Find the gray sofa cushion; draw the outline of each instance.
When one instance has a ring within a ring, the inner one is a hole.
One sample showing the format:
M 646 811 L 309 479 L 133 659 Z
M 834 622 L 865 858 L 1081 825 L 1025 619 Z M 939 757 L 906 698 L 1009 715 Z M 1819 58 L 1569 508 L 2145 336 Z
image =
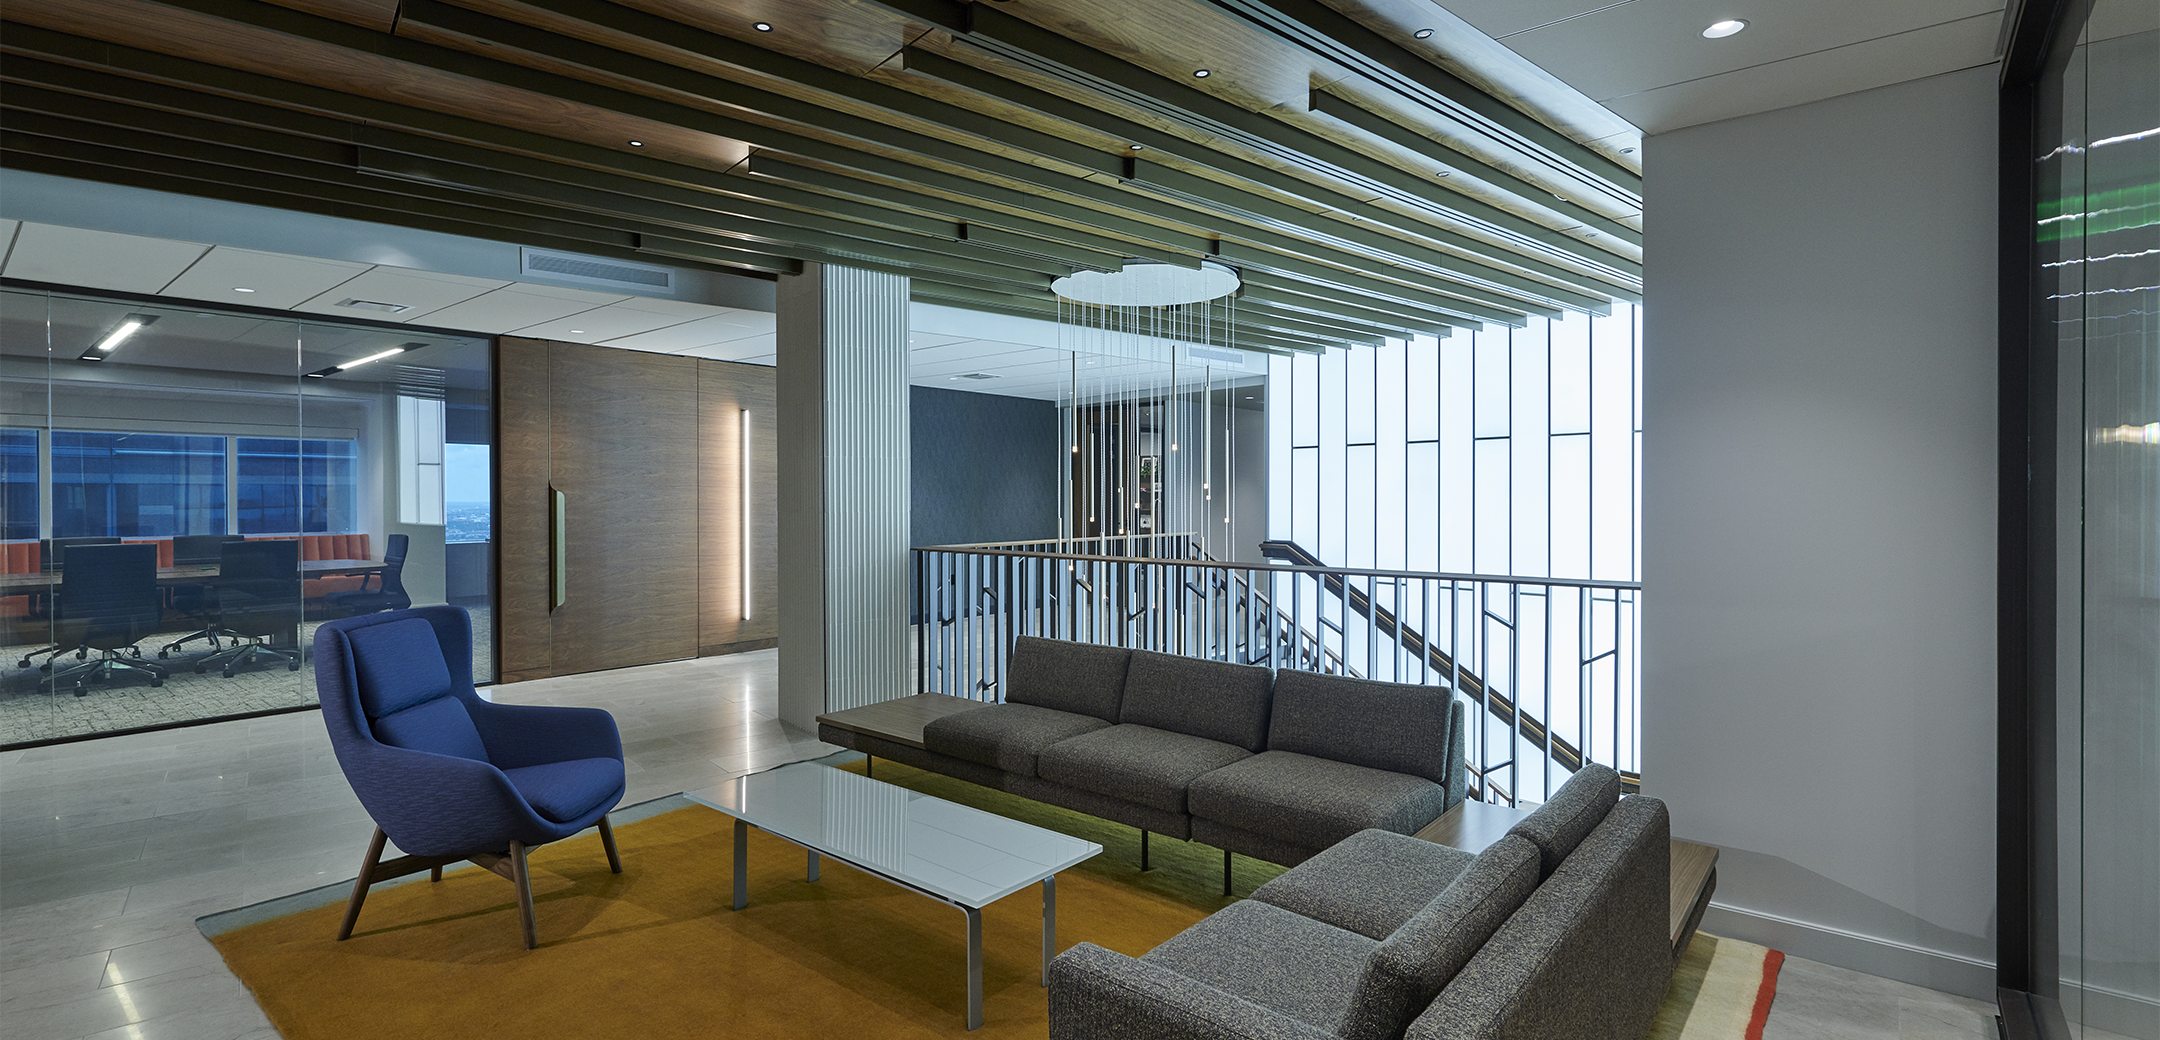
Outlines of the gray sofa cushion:
M 1267 749 L 1286 751 L 1418 776 L 1445 785 L 1450 778 L 1452 694 L 1441 688 L 1390 683 L 1286 669 L 1276 676 Z
M 1366 829 L 1346 838 L 1256 889 L 1252 898 L 1379 940 L 1386 939 L 1457 879 L 1458 875 L 1478 857 L 1471 853 L 1386 830 Z
M 1407 1040 L 1463 1040 L 1467 1038 L 1536 1038 L 1540 1040 L 1608 1040 L 1613 1037 L 1641 1037 L 1647 1032 L 1673 971 L 1669 945 L 1669 822 L 1662 801 L 1634 796 L 1620 802 L 1551 877 L 1542 883 L 1410 1026 Z
M 1357 981 L 1379 945 L 1374 940 L 1312 920 L 1268 904 L 1245 900 L 1220 910 L 1141 957 L 1140 961 L 1200 981 L 1227 993 L 1329 1031 L 1337 1031 L 1350 1012 Z
M 1270 750 L 1225 766 L 1192 781 L 1186 801 L 1192 814 L 1309 847 L 1326 847 L 1369 827 L 1409 834 L 1426 825 L 1445 811 L 1445 790 L 1439 785 L 1423 778 L 1293 753 Z
M 1195 778 L 1251 756 L 1244 748 L 1183 733 L 1164 730 L 1142 725 L 1122 724 L 1060 741 L 1039 753 L 1037 773 L 1042 779 L 1175 813 L 1187 812 L 1187 789 Z
M 1014 641 L 1003 700 L 1008 703 L 1026 704 L 1096 717 L 1110 723 L 1118 723 L 1131 651 L 1124 648 L 1093 645 L 1019 635 Z
M 924 726 L 924 745 L 929 750 L 1024 776 L 1037 776 L 1037 759 L 1042 749 L 1063 740 L 1112 725 L 1098 717 L 1022 703 L 990 704 L 932 720 Z
M 1266 747 L 1272 677 L 1265 667 L 1226 663 L 1134 650 L 1124 689 L 1124 700 L 1117 721 L 1194 735 L 1256 752 Z
M 1050 967 L 1048 1040 L 1336 1040 L 1334 1034 L 1155 965 L 1083 942 L 1057 956 Z
M 1552 798 L 1510 829 L 1509 834 L 1522 836 L 1538 846 L 1541 852 L 1541 875 L 1549 878 L 1563 861 L 1619 801 L 1621 786 L 1618 774 L 1608 767 L 1593 763 L 1586 766 L 1554 793 Z
M 1479 854 L 1468 868 L 1380 945 L 1352 1006 L 1409 1006 L 1421 1012 L 1505 922 L 1522 906 L 1538 885 L 1539 850 L 1524 839 L 1508 836 Z M 1393 1024 L 1398 1031 L 1409 1023 L 1408 1015 Z

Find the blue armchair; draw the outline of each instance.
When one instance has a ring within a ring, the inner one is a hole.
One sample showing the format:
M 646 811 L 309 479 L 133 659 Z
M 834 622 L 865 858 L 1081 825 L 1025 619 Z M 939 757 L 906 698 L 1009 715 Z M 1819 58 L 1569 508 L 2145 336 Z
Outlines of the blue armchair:
M 525 946 L 535 948 L 537 933 L 526 863 L 527 850 L 597 825 L 613 872 L 622 870 L 607 815 L 626 792 L 620 737 L 612 716 L 600 709 L 498 705 L 478 698 L 472 683 L 470 619 L 460 607 L 431 606 L 342 619 L 320 625 L 313 639 L 321 710 L 341 769 L 376 825 L 337 939 L 348 939 L 371 885 L 427 869 L 439 881 L 442 867 L 466 859 L 507 878 L 516 886 Z M 408 855 L 381 862 L 386 840 Z

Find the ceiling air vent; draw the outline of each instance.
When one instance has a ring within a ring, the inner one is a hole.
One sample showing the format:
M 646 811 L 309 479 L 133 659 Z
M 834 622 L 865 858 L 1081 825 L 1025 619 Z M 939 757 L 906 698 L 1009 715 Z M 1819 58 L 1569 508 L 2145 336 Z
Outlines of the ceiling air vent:
M 345 308 L 392 313 L 400 313 L 413 309 L 410 305 L 349 298 L 336 304 L 336 306 Z
M 675 271 L 671 268 L 563 252 L 521 247 L 521 274 L 540 275 L 555 280 L 626 290 L 673 292 Z

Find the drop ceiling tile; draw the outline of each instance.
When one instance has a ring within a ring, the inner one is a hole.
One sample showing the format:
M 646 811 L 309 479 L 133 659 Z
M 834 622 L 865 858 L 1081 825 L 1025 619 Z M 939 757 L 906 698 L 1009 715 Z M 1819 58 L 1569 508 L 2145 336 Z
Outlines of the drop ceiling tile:
M 764 334 L 722 343 L 718 343 L 680 352 L 681 356 L 687 356 L 726 361 L 741 361 L 752 358 L 773 356 L 775 352 L 774 335 Z
M 512 284 L 508 281 L 379 266 L 293 308 L 299 311 L 385 321 L 411 322 L 423 315 Z M 405 306 L 407 310 L 392 312 L 337 305 L 349 298 Z
M 1730 0 L 1665 0 L 1650 4 L 1639 0 L 1510 38 L 1506 43 L 1518 53 L 1601 103 L 1634 93 L 1906 33 L 1960 19 L 1988 16 L 1992 32 L 2000 26 L 2001 0 L 1905 0 L 1896 4 L 1871 0 L 1813 0 L 1809 3 L 1772 5 L 1745 15 L 1749 28 L 1737 35 L 1712 41 L 1699 35 L 1705 26 L 1733 15 Z M 1907 71 L 1905 48 L 1895 45 L 1875 53 L 1883 83 L 1907 80 L 1926 73 Z M 1988 51 L 1980 60 L 1992 58 L 1992 34 Z
M 162 290 L 161 295 L 287 310 L 326 292 L 371 269 L 371 264 L 258 251 L 216 245 Z M 241 287 L 255 291 L 243 293 Z
M 539 323 L 567 317 L 628 299 L 624 295 L 515 283 L 507 287 L 489 292 L 428 313 L 416 320 L 425 325 L 499 334 Z
M 1496 39 L 1586 13 L 1610 5 L 1614 0 L 1449 0 L 1446 9 L 1486 34 Z
M 1869 41 L 1647 91 L 1611 101 L 1610 106 L 1650 132 L 1657 133 L 1830 98 L 1903 81 L 1990 63 L 1999 23 L 1994 15 L 1986 15 L 1924 29 L 1889 39 Z
M 734 313 L 698 318 L 659 329 L 606 340 L 603 345 L 654 352 L 679 353 L 710 345 L 760 335 L 757 331 L 736 323 Z
M 716 308 L 705 308 L 703 313 L 683 313 L 675 307 L 665 311 L 644 308 L 653 301 L 634 297 L 623 302 L 596 308 L 565 317 L 513 329 L 515 335 L 552 340 L 594 344 L 677 325 L 711 315 Z
M 921 332 L 911 332 L 909 338 L 909 345 L 911 349 L 921 349 L 968 341 L 968 337 Z
M 34 223 L 23 223 L 4 271 L 9 277 L 83 287 L 148 294 L 156 294 L 211 248 L 205 244 Z

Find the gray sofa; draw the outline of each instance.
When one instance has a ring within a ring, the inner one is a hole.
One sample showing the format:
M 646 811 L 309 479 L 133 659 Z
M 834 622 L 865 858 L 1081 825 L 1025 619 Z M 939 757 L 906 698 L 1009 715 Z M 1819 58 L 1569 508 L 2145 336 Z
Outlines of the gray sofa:
M 1369 1040 L 1634 1040 L 1646 1034 L 1676 963 L 1668 932 L 1669 823 L 1663 802 L 1639 796 L 1621 799 L 1618 774 L 1590 765 L 1499 842 L 1476 855 L 1375 829 L 1349 837 L 1137 959 L 1084 942 L 1058 956 L 1051 967 L 1049 1003 L 1051 1040 L 1128 1040 L 1132 1037 L 1207 1040 L 1250 1038 Z
M 1467 786 L 1462 707 L 1444 690 L 1234 664 L 1022 636 L 1010 652 L 1003 702 L 963 711 L 925 724 L 922 749 L 824 724 L 820 740 L 1125 824 L 1285 865 L 1295 865 L 1352 835 L 1372 827 L 1408 835 L 1463 799 Z

